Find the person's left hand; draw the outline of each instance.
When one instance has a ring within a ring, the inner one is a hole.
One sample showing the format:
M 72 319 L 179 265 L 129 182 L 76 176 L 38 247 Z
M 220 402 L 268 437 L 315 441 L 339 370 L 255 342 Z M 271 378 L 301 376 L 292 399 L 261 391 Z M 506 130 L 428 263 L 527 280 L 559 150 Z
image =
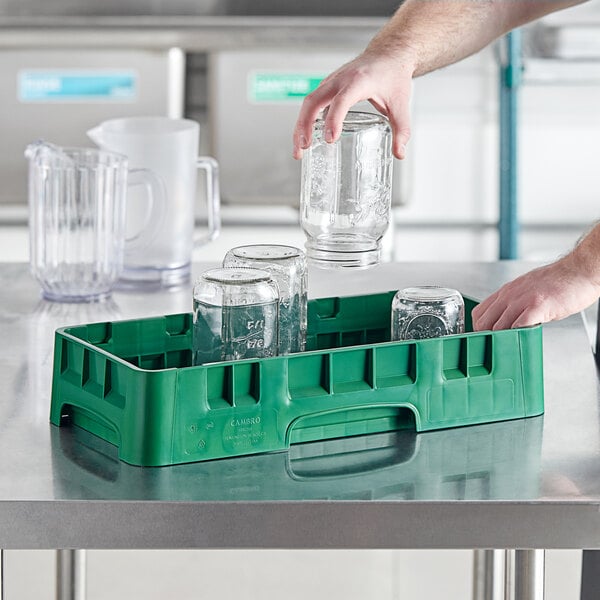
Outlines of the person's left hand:
M 558 261 L 531 271 L 506 284 L 473 309 L 472 313 L 474 330 L 498 330 L 530 326 L 561 319 L 580 311 L 591 305 L 599 296 L 598 286 L 577 267 L 571 254 Z
M 368 100 L 375 108 L 389 119 L 393 134 L 392 151 L 396 158 L 404 160 L 406 153 L 406 145 L 410 137 L 410 111 L 409 107 L 414 69 L 413 58 L 407 53 L 398 52 L 394 56 L 369 49 L 325 78 L 314 92 L 305 97 L 298 116 L 294 131 L 294 144 L 293 155 L 295 159 L 301 159 L 304 150 L 310 147 L 314 124 L 322 110 L 326 109 L 324 127 L 325 141 L 329 143 L 335 142 L 340 136 L 346 115 L 353 105 L 359 101 Z

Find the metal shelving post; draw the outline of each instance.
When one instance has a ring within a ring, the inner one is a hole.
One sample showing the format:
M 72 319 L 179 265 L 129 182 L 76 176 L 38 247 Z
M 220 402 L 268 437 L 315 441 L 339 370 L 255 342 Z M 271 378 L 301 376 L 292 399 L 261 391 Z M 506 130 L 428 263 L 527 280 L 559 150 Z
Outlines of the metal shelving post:
M 521 30 L 514 30 L 505 37 L 505 47 L 500 66 L 500 97 L 499 102 L 500 120 L 500 213 L 498 226 L 499 230 L 499 259 L 518 259 L 518 228 L 517 196 L 518 102 L 519 91 L 522 81 L 523 62 L 521 49 L 522 45 Z

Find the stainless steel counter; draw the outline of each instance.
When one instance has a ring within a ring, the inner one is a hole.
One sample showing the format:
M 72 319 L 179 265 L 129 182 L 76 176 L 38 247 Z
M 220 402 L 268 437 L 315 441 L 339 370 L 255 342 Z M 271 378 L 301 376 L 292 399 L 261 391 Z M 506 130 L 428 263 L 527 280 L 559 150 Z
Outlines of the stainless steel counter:
M 116 293 L 112 302 L 96 306 L 53 304 L 40 300 L 37 284 L 30 278 L 26 264 L 0 264 L 0 454 L 0 548 L 575 548 L 600 547 L 600 434 L 598 377 L 586 333 L 579 315 L 544 328 L 546 414 L 542 417 L 419 434 L 397 433 L 294 446 L 291 451 L 161 468 L 136 468 L 117 461 L 112 447 L 85 433 L 48 424 L 54 328 L 60 325 L 189 311 L 191 289 L 148 294 Z M 348 273 L 310 272 L 311 296 L 374 292 L 427 283 L 452 286 L 473 297 L 482 297 L 532 265 L 514 263 L 387 264 L 366 272 Z M 196 274 L 208 265 L 195 265 Z

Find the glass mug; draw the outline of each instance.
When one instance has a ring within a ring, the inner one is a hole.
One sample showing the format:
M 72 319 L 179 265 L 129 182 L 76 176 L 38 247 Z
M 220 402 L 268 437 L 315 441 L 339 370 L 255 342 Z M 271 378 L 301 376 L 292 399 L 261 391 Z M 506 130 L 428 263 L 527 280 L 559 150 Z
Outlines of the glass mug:
M 257 244 L 237 247 L 228 251 L 223 262 L 223 267 L 241 267 L 256 268 L 268 271 L 278 285 L 279 295 L 278 354 L 283 355 L 305 350 L 307 321 L 307 271 L 305 254 L 298 248 L 291 246 L 271 244 Z
M 392 139 L 391 128 L 386 118 L 377 114 L 350 111 L 344 121 L 340 138 L 335 143 L 325 143 L 322 117 L 316 121 L 311 147 L 303 153 L 301 189 L 301 225 L 307 237 L 306 247 L 309 263 L 322 268 L 367 268 L 379 263 L 381 248 L 381 240 L 389 225 L 391 207 Z
M 40 141 L 28 146 L 24 155 L 29 159 L 28 185 L 30 260 L 32 274 L 41 285 L 43 296 L 48 300 L 74 302 L 101 300 L 109 296 L 123 269 L 124 250 L 144 252 L 159 232 L 163 209 L 158 183 L 151 173 L 144 170 L 128 170 L 126 156 L 91 148 L 62 148 Z M 126 189 L 139 184 L 147 193 L 143 227 L 132 237 L 126 238 Z
M 416 340 L 439 337 L 447 335 L 464 333 L 465 328 L 464 319 L 464 302 L 460 293 L 453 289 L 434 286 L 408 287 L 397 292 L 392 301 L 391 330 L 391 340 Z
M 216 268 L 203 273 L 193 288 L 193 365 L 199 365 L 214 362 L 275 356 L 277 352 L 277 333 L 279 297 L 277 285 L 268 272 L 262 270 L 245 268 Z
M 153 172 L 161 182 L 166 205 L 160 233 L 151 245 L 142 251 L 125 250 L 123 280 L 132 284 L 159 284 L 166 287 L 188 282 L 190 275 L 193 248 L 203 245 L 216 238 L 220 229 L 220 202 L 218 172 L 218 163 L 211 157 L 198 157 L 199 135 L 199 124 L 192 120 L 161 117 L 132 117 L 108 120 L 87 132 L 88 136 L 102 148 L 126 155 L 132 167 L 144 168 Z M 197 176 L 197 169 L 204 169 L 206 173 L 206 195 L 208 202 L 208 233 L 198 236 L 194 235 Z M 128 218 L 128 230 L 136 228 L 138 223 L 143 220 L 145 208 L 135 195 L 127 202 L 135 207 Z

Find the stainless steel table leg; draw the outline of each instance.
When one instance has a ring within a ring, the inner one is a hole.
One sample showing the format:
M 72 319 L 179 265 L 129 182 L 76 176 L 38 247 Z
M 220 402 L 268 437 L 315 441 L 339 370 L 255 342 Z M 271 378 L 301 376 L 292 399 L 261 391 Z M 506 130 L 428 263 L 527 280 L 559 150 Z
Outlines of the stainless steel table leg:
M 506 554 L 505 579 L 505 600 L 544 600 L 545 594 L 545 550 L 508 550 Z
M 600 550 L 583 550 L 582 555 L 582 568 L 581 579 L 580 600 L 598 600 L 600 597 Z
M 504 600 L 504 572 L 505 552 L 502 550 L 474 550 L 473 563 L 473 600 Z
M 4 600 L 4 552 L 1 548 L 0 551 L 0 600 Z
M 57 600 L 85 600 L 86 592 L 86 557 L 85 550 L 62 549 L 56 551 L 56 596 Z

